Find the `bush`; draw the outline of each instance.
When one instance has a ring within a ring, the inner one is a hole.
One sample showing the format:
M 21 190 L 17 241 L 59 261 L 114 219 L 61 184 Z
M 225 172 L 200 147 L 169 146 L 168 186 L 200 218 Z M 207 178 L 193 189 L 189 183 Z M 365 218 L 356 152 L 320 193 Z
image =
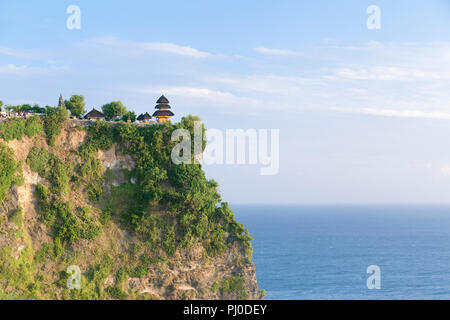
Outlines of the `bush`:
M 8 147 L 0 143 L 0 201 L 3 201 L 6 196 L 9 189 L 14 182 L 17 178 L 16 172 L 19 164 L 15 161 L 13 151 Z
M 132 276 L 140 278 L 143 278 L 147 276 L 150 272 L 149 268 L 144 266 L 139 266 L 135 268 L 132 273 Z
M 41 249 L 39 249 L 36 253 L 34 257 L 34 261 L 37 263 L 43 263 L 48 258 L 54 258 L 53 251 L 53 247 L 52 245 L 47 243 L 43 243 Z
M 87 145 L 95 152 L 99 150 L 107 150 L 111 148 L 114 138 L 114 132 L 112 126 L 108 123 L 104 121 L 96 121 L 93 125 L 89 126 L 88 131 Z
M 38 116 L 34 115 L 26 120 L 25 128 L 24 132 L 29 138 L 33 137 L 41 132 L 42 132 L 43 127 L 43 123 L 42 119 Z
M 68 119 L 68 110 L 64 107 L 46 107 L 46 114 L 44 118 L 44 130 L 47 136 L 47 141 L 48 145 L 54 147 L 56 140 L 57 136 L 61 133 L 62 124 Z
M 245 289 L 245 282 L 244 278 L 238 276 L 234 276 L 234 277 L 229 278 L 222 282 L 220 286 L 220 291 L 223 293 L 236 293 L 239 295 L 239 299 L 243 299 L 247 298 L 248 294 Z
M 30 151 L 26 161 L 30 167 L 32 171 L 36 172 L 42 177 L 47 179 L 51 182 L 53 190 L 57 193 L 61 193 L 66 194 L 69 192 L 69 186 L 70 174 L 71 168 L 62 162 L 59 158 L 54 155 L 50 153 L 45 149 L 40 149 L 34 146 Z
M 90 216 L 87 208 L 80 208 L 78 215 L 74 214 L 70 207 L 70 203 L 62 203 L 57 201 L 54 205 L 54 209 L 60 221 L 55 227 L 56 231 L 56 237 L 61 238 L 61 240 L 66 241 L 70 243 L 79 239 L 84 239 L 91 240 L 98 236 L 101 230 L 100 225 L 93 220 Z
M 42 149 L 35 147 L 33 147 L 30 151 L 27 158 L 26 162 L 30 167 L 32 171 L 37 172 L 40 176 L 45 178 L 48 177 L 49 167 L 49 162 L 52 156 L 46 149 Z
M 221 226 L 216 226 L 214 230 L 211 233 L 211 234 L 209 238 L 209 242 L 206 248 L 207 252 L 210 256 L 215 256 L 223 252 L 226 248 L 225 236 L 225 232 Z
M 23 212 L 23 211 L 22 207 L 19 206 L 15 211 L 10 218 L 10 221 L 17 225 L 17 227 L 20 229 L 18 230 L 22 230 L 24 221 Z
M 59 257 L 63 255 L 65 251 L 62 244 L 61 238 L 57 237 L 55 237 L 54 242 L 54 253 L 55 257 Z
M 166 229 L 164 233 L 163 238 L 162 244 L 163 248 L 166 252 L 168 255 L 172 255 L 175 253 L 176 247 L 176 240 L 175 233 L 173 227 L 170 227 L 166 226 Z
M 22 140 L 24 133 L 30 138 L 38 134 L 42 131 L 43 126 L 43 122 L 39 116 L 33 116 L 25 120 L 26 119 L 21 118 L 16 118 L 7 120 L 0 123 L 0 137 L 7 141 L 14 140 Z
M 36 194 L 38 201 L 38 212 L 42 217 L 45 223 L 54 229 L 55 235 L 55 248 L 59 246 L 62 247 L 62 243 L 75 241 L 79 239 L 84 239 L 91 240 L 97 237 L 101 230 L 101 225 L 92 218 L 88 208 L 84 207 L 80 207 L 74 213 L 69 202 L 62 202 L 57 199 L 51 198 L 48 189 L 41 184 L 38 184 L 36 188 Z M 61 242 L 61 246 L 56 242 Z
M 56 193 L 68 194 L 69 190 L 69 178 L 70 180 L 69 172 L 69 168 L 57 158 L 52 158 L 49 163 L 51 168 L 50 177 L 50 181 Z
M 4 139 L 6 141 L 15 140 L 13 139 L 21 140 L 23 136 L 25 128 L 25 119 L 21 118 L 14 118 L 16 119 L 11 119 L 4 121 L 0 123 L 0 138 Z
M 111 298 L 116 299 L 122 300 L 126 298 L 127 297 L 126 293 L 125 293 L 119 288 L 115 286 L 111 286 L 107 288 L 106 287 L 106 292 L 108 293 Z

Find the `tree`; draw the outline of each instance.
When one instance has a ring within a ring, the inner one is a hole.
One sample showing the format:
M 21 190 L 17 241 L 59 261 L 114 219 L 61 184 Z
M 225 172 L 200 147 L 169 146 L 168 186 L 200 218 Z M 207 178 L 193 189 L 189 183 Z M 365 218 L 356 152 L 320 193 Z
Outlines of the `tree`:
M 29 112 L 32 108 L 30 104 L 24 104 L 20 106 L 19 105 L 18 112 L 22 112 L 24 111 Z
M 129 120 L 132 122 L 135 122 L 136 120 L 136 116 L 135 112 L 131 111 L 127 112 L 127 113 L 123 115 L 122 120 L 126 122 Z
M 65 105 L 67 109 L 69 109 L 72 115 L 78 117 L 86 112 L 85 108 L 84 96 L 82 95 L 72 95 L 70 99 L 65 101 Z
M 7 105 L 5 106 L 5 110 L 7 110 L 9 112 L 17 112 L 17 110 L 18 110 L 20 106 Z
M 0 111 L 2 111 L 3 101 L 0 100 Z
M 125 106 L 123 105 L 121 101 L 113 101 L 112 103 L 106 104 L 102 106 L 102 110 L 107 120 L 108 119 L 109 120 L 125 115 L 127 111 Z
M 30 111 L 35 113 L 39 113 L 44 114 L 46 112 L 46 108 L 41 107 L 37 104 L 35 104 L 31 109 Z

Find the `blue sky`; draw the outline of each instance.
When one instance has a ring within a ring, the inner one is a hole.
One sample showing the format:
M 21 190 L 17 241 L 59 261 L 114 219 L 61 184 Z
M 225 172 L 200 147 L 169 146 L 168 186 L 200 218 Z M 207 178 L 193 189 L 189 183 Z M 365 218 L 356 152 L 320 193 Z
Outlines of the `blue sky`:
M 189 113 L 199 115 L 209 128 L 230 129 L 280 129 L 280 172 L 273 176 L 259 176 L 259 166 L 205 166 L 208 176 L 218 181 L 224 200 L 239 203 L 450 203 L 450 32 L 450 3 L 445 0 L 419 1 L 344 0 L 340 1 L 96 1 L 46 1 L 32 2 L 4 0 L 0 4 L 0 99 L 9 104 L 27 103 L 56 104 L 59 95 L 85 94 L 89 109 L 117 99 L 138 113 L 153 110 L 155 100 L 164 92 L 171 101 L 177 119 Z M 378 5 L 381 10 L 381 30 L 369 30 L 366 26 L 368 5 Z M 81 30 L 66 29 L 68 5 L 78 5 L 81 9 Z

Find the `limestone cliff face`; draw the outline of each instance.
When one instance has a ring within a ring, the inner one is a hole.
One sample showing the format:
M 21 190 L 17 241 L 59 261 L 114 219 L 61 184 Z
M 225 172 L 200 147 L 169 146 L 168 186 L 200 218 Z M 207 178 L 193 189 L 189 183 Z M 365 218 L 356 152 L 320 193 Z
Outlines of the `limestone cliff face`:
M 93 240 L 79 239 L 67 246 L 63 254 L 54 254 L 54 235 L 50 227 L 44 222 L 38 209 L 35 189 L 38 184 L 49 184 L 37 173 L 32 171 L 25 160 L 33 147 L 43 148 L 51 152 L 68 163 L 76 161 L 78 156 L 76 151 L 86 140 L 86 131 L 75 123 L 67 123 L 58 138 L 54 148 L 48 146 L 44 135 L 5 142 L 13 151 L 17 161 L 22 161 L 24 183 L 20 186 L 12 185 L 7 196 L 0 206 L 0 298 L 85 299 L 95 298 L 104 299 L 262 299 L 262 294 L 258 288 L 254 265 L 242 244 L 231 239 L 227 243 L 227 248 L 219 255 L 211 257 L 205 254 L 205 249 L 200 243 L 187 248 L 178 248 L 173 255 L 167 255 L 159 247 L 152 247 L 132 232 L 122 227 L 118 219 L 113 218 L 102 226 L 100 234 Z M 110 184 L 104 186 L 106 195 L 111 192 L 111 188 L 119 186 L 125 183 L 135 184 L 135 177 L 126 174 L 136 166 L 133 160 L 129 155 L 123 153 L 119 145 L 115 143 L 109 150 L 97 152 L 104 171 L 110 175 Z M 79 206 L 90 208 L 93 218 L 102 216 L 100 208 L 75 187 L 71 188 L 65 199 Z M 67 268 L 72 265 L 79 266 L 81 273 L 81 290 L 67 288 Z M 167 214 L 164 207 L 160 207 L 160 214 Z M 21 207 L 21 217 L 17 214 Z

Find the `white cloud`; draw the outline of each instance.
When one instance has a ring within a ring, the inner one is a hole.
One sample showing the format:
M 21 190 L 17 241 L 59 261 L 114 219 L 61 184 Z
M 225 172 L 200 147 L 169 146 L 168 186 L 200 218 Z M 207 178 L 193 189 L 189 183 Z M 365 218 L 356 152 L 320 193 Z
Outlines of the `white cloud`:
M 93 42 L 104 45 L 109 46 L 120 47 L 125 50 L 129 51 L 132 50 L 138 50 L 142 52 L 158 52 L 171 54 L 194 58 L 209 58 L 215 56 L 209 52 L 201 51 L 192 47 L 187 46 L 183 46 L 171 43 L 165 42 L 146 42 L 126 41 L 120 40 L 114 37 L 105 37 L 103 38 L 97 39 Z
M 330 76 L 325 76 L 326 79 L 335 80 L 365 80 L 388 81 L 400 81 L 407 82 L 421 80 L 450 80 L 450 70 L 444 70 L 431 72 L 426 70 L 394 67 L 377 66 L 375 67 L 349 67 L 336 70 L 334 74 Z
M 261 102 L 260 100 L 244 96 L 237 95 L 231 92 L 205 87 L 163 86 L 149 86 L 141 88 L 133 88 L 128 90 L 131 92 L 146 96 L 147 95 L 152 98 L 161 94 L 165 95 L 171 99 L 170 97 L 175 97 L 187 104 L 195 107 L 196 108 L 206 108 L 210 111 L 217 112 L 221 112 L 229 114 L 241 114 L 244 112 L 248 115 L 260 115 L 262 109 L 270 110 L 270 106 Z M 245 112 L 242 107 L 242 106 L 245 106 Z
M 208 88 L 190 87 L 185 87 L 169 86 L 167 87 L 155 87 L 139 88 L 132 90 L 139 93 L 148 94 L 159 94 L 163 93 L 168 95 L 189 97 L 204 98 L 232 98 L 235 96 L 229 92 L 225 92 L 217 90 L 213 90 Z
M 9 56 L 19 58 L 32 58 L 33 56 L 33 51 L 31 50 L 20 50 L 9 48 L 0 48 L 0 55 Z
M 297 92 L 298 93 L 303 87 L 319 84 L 320 79 L 314 80 L 316 79 L 291 76 L 284 76 L 263 74 L 261 75 L 235 76 L 223 76 L 209 77 L 208 81 L 228 88 L 233 91 L 248 92 L 268 94 L 293 95 Z
M 278 49 L 262 47 L 261 47 L 254 48 L 255 51 L 262 54 L 270 55 L 289 56 L 296 56 L 305 54 L 303 52 L 295 51 L 284 49 Z
M 328 109 L 340 112 L 349 113 L 369 115 L 380 116 L 394 117 L 409 118 L 417 118 L 440 119 L 446 119 L 446 120 L 450 119 L 450 113 L 444 112 L 426 112 L 418 110 L 400 110 L 386 109 L 364 108 L 342 108 L 334 107 Z
M 0 74 L 5 75 L 30 75 L 47 73 L 49 71 L 48 70 L 38 67 L 31 67 L 26 65 L 18 66 L 17 66 L 13 64 L 7 64 L 3 65 L 0 65 Z

